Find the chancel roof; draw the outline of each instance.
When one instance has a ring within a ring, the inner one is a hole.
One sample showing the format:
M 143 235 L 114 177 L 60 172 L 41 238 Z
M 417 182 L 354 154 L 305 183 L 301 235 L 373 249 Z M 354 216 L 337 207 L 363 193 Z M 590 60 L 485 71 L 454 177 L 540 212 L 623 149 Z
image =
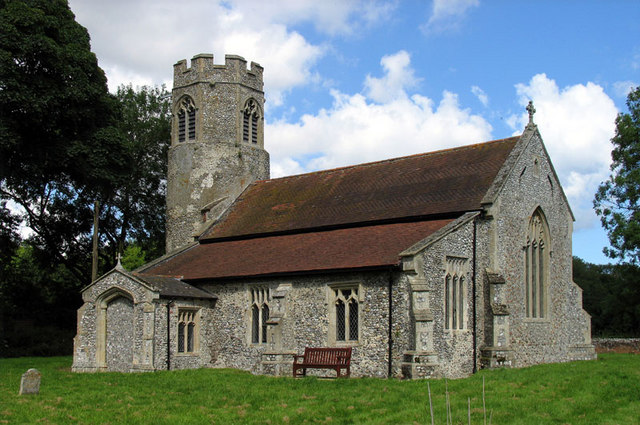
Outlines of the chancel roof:
M 520 137 L 513 138 L 319 172 L 255 182 L 246 189 L 222 218 L 201 237 L 198 245 L 150 266 L 143 272 L 158 275 L 182 276 L 184 280 L 214 279 L 328 271 L 367 269 L 399 265 L 401 252 L 431 235 L 466 212 L 480 210 L 483 198 Z
M 411 217 L 422 217 L 463 212 L 480 209 L 480 203 L 519 137 L 485 143 L 324 171 L 256 182 L 247 188 L 232 206 L 227 215 L 200 239 L 205 242 L 210 239 L 293 231 L 330 226 L 348 226 L 357 223 L 394 221 Z

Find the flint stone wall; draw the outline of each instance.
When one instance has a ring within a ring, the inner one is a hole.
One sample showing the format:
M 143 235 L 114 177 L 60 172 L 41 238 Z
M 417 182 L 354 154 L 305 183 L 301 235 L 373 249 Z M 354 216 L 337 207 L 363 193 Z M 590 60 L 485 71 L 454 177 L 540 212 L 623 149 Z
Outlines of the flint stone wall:
M 590 337 L 590 317 L 582 308 L 582 291 L 572 280 L 572 218 L 570 210 L 537 130 L 527 129 L 523 138 L 530 136 L 529 145 L 523 150 L 496 201 L 489 209 L 490 220 L 479 226 L 481 238 L 485 239 L 489 245 L 487 263 L 482 265 L 501 274 L 506 282 L 501 296 L 510 313 L 507 317 L 510 336 L 508 344 L 512 351 L 516 367 L 543 363 L 594 358 Z M 546 317 L 538 319 L 527 318 L 525 310 L 524 251 L 525 239 L 532 214 L 539 207 L 543 212 L 549 227 L 550 249 Z M 486 316 L 491 317 L 489 309 L 484 308 Z
M 353 347 L 351 366 L 352 375 L 386 377 L 388 369 L 389 302 L 388 295 L 389 273 L 362 273 L 239 281 L 205 285 L 204 289 L 217 295 L 218 301 L 212 315 L 210 347 L 212 367 L 232 367 L 258 373 L 291 375 L 292 353 L 302 354 L 305 347 L 344 346 L 341 342 L 333 343 L 329 338 L 331 324 L 329 287 L 334 284 L 353 283 L 361 289 L 359 311 L 360 340 L 356 343 L 345 344 Z M 279 290 L 285 293 L 283 297 L 277 296 L 270 301 L 270 314 L 276 313 L 280 316 L 278 324 L 269 325 L 267 344 L 252 344 L 251 339 L 251 306 L 250 291 L 252 287 L 271 288 L 272 295 Z M 408 317 L 406 281 L 398 275 L 392 275 L 393 283 L 392 291 L 394 324 L 392 330 L 394 341 L 393 361 L 395 373 L 399 373 L 401 352 L 407 348 L 408 332 Z M 278 358 L 282 361 L 282 367 L 272 368 L 271 361 Z

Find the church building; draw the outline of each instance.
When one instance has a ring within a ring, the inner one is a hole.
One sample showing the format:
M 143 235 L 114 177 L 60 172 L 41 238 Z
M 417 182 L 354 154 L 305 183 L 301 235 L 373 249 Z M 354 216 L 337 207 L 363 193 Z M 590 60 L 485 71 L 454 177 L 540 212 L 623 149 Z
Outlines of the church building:
M 589 316 L 582 308 L 582 291 L 572 280 L 572 212 L 533 118 L 534 108 L 529 104 L 529 123 L 519 136 L 375 162 L 274 179 L 269 177 L 269 155 L 264 147 L 263 67 L 237 56 L 225 56 L 225 65 L 214 65 L 213 55 L 201 54 L 174 64 L 172 141 L 168 157 L 166 255 L 130 273 L 119 265 L 83 289 L 74 348 L 73 371 L 146 371 L 192 368 L 238 368 L 258 374 L 291 375 L 293 356 L 308 347 L 352 347 L 351 370 L 352 376 L 419 378 L 468 376 L 481 368 L 520 367 L 542 363 L 595 359 Z

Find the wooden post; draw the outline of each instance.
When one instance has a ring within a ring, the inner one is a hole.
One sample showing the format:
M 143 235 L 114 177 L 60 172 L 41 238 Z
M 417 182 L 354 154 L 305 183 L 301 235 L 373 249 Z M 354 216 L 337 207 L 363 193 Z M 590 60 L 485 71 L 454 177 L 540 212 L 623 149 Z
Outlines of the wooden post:
M 98 233 L 99 211 L 99 201 L 96 200 L 94 203 L 94 212 L 93 235 L 92 262 L 92 274 L 91 281 L 93 282 L 97 279 L 98 267 Z

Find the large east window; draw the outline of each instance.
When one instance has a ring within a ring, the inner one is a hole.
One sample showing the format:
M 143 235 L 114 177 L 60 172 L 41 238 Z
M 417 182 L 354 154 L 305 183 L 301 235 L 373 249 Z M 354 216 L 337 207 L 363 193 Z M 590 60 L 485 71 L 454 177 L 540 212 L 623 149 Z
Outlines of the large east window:
M 547 294 L 549 251 L 549 236 L 545 220 L 542 211 L 538 209 L 533 215 L 529 223 L 526 243 L 524 249 L 525 275 L 525 305 L 526 317 L 531 318 L 545 318 L 547 315 Z

